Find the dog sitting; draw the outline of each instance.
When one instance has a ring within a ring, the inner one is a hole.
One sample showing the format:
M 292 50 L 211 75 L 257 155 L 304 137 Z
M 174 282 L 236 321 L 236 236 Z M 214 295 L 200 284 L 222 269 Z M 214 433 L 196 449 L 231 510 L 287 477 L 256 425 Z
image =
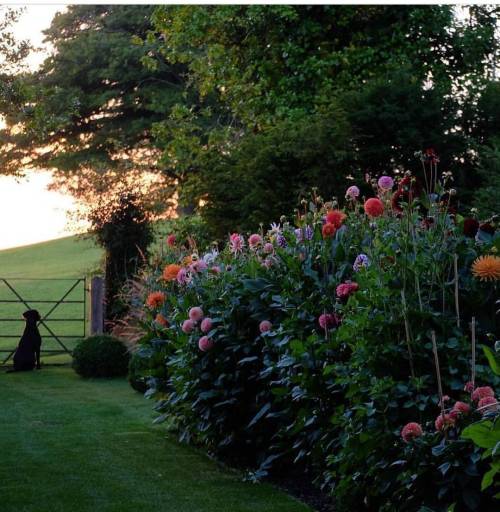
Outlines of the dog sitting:
M 34 369 L 36 364 L 37 369 L 41 369 L 40 360 L 41 338 L 37 325 L 37 323 L 41 318 L 37 310 L 28 310 L 22 314 L 26 321 L 26 326 L 17 348 L 13 359 L 14 363 L 14 371 L 30 371 Z

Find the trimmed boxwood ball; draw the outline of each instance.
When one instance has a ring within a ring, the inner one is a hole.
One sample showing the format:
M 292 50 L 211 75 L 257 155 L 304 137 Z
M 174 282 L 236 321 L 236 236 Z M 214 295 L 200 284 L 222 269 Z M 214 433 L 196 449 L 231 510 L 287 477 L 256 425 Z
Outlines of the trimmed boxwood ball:
M 73 362 L 72 367 L 78 374 L 85 378 L 94 377 L 114 377 L 127 375 L 129 359 L 129 355 L 125 346 L 117 339 L 107 335 L 95 335 L 79 341 L 73 352 Z

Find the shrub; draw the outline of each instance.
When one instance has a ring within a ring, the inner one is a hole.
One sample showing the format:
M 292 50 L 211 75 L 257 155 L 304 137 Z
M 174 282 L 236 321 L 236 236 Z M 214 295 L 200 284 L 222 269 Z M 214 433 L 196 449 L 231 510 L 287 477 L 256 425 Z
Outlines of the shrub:
M 336 202 L 324 203 L 317 196 L 303 203 L 295 226 L 283 218 L 269 230 L 248 237 L 234 232 L 221 253 L 189 254 L 177 247 L 166 253 L 162 264 L 149 269 L 147 292 L 163 291 L 167 300 L 144 307 L 157 341 L 148 345 L 153 354 L 161 349 L 168 378 L 151 379 L 151 394 L 156 391 L 162 418 L 168 417 L 181 439 L 203 445 L 211 452 L 253 467 L 257 478 L 292 464 L 313 473 L 336 498 L 338 510 L 380 510 L 398 504 L 398 510 L 413 511 L 426 504 L 436 510 L 446 510 L 456 502 L 457 509 L 484 510 L 491 504 L 492 489 L 481 490 L 481 479 L 488 466 L 479 461 L 483 450 L 465 439 L 452 443 L 460 434 L 462 425 L 448 429 L 445 436 L 433 426 L 440 409 L 432 339 L 436 339 L 443 390 L 463 402 L 463 389 L 471 374 L 470 319 L 476 317 L 476 336 L 483 343 L 491 343 L 488 333 L 495 333 L 495 282 L 481 280 L 470 271 L 479 256 L 495 253 L 500 240 L 492 226 L 473 234 L 456 213 L 456 194 L 437 182 L 436 155 L 430 150 L 421 156 L 426 172 L 419 183 L 414 176 L 399 176 L 395 192 L 373 185 L 381 204 L 376 217 L 366 215 L 357 198 L 350 198 L 341 212 Z M 399 439 L 402 426 L 413 421 L 425 427 L 425 434 L 417 440 L 423 451 L 414 451 Z M 487 372 L 486 358 L 478 353 L 475 369 L 476 385 L 500 382 Z M 487 271 L 498 281 L 498 259 L 491 255 Z M 176 264 L 176 277 L 164 279 L 163 267 Z M 160 329 L 154 320 L 159 313 L 168 322 Z M 422 187 L 436 192 L 419 197 Z M 332 226 L 325 235 L 325 222 Z M 478 475 L 468 479 L 468 470 Z M 397 470 L 403 459 L 404 471 Z
M 73 352 L 73 361 L 72 365 L 75 371 L 84 378 L 95 377 L 112 377 L 123 376 L 127 374 L 129 359 L 129 355 L 125 346 L 118 340 L 112 337 L 105 335 L 95 335 L 79 341 Z

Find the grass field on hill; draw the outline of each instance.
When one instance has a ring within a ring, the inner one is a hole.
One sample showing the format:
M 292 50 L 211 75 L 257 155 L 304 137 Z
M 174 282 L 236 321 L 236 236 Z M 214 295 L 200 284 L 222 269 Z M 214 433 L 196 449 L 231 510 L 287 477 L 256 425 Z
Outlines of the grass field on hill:
M 99 268 L 102 252 L 92 240 L 75 237 L 69 237 L 22 247 L 0 251 L 0 301 L 18 300 L 18 298 L 9 285 L 24 299 L 29 306 L 40 311 L 42 317 L 56 304 L 50 303 L 46 304 L 34 302 L 38 300 L 57 301 L 76 283 L 76 279 L 85 277 Z M 73 348 L 76 339 L 84 335 L 83 323 L 79 321 L 69 321 L 70 318 L 76 319 L 84 317 L 84 304 L 76 303 L 60 304 L 46 321 L 48 328 L 58 335 L 72 337 L 61 339 L 69 349 Z M 27 308 L 24 303 L 0 302 L 0 350 L 11 350 L 16 347 L 24 327 L 22 314 Z M 61 348 L 44 325 L 39 325 L 43 340 L 43 348 L 53 350 Z M 79 301 L 84 299 L 85 283 L 81 280 L 66 298 L 66 300 Z M 45 354 L 41 361 L 53 363 L 70 362 L 68 356 Z M 0 353 L 0 363 L 7 357 L 8 353 Z
M 164 427 L 152 425 L 152 404 L 130 388 L 125 379 L 83 380 L 68 368 L 49 367 L 39 371 L 7 374 L 0 371 L 2 426 L 0 430 L 0 491 L 2 512 L 210 512 L 308 512 L 308 507 L 267 484 L 242 483 L 240 474 L 224 470 L 194 449 L 165 439 Z

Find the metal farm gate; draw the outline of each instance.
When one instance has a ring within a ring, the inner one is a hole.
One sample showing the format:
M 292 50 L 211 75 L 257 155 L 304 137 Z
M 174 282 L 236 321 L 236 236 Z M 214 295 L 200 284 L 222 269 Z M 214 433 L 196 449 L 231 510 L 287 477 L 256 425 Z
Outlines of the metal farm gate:
M 86 334 L 87 314 L 87 287 L 85 278 L 71 279 L 0 278 L 0 365 L 5 365 L 11 360 L 24 329 L 24 320 L 21 313 L 29 309 L 35 309 L 39 311 L 41 318 L 38 325 L 42 339 L 41 356 L 43 363 L 62 363 L 70 361 L 72 351 L 78 339 L 84 338 Z

